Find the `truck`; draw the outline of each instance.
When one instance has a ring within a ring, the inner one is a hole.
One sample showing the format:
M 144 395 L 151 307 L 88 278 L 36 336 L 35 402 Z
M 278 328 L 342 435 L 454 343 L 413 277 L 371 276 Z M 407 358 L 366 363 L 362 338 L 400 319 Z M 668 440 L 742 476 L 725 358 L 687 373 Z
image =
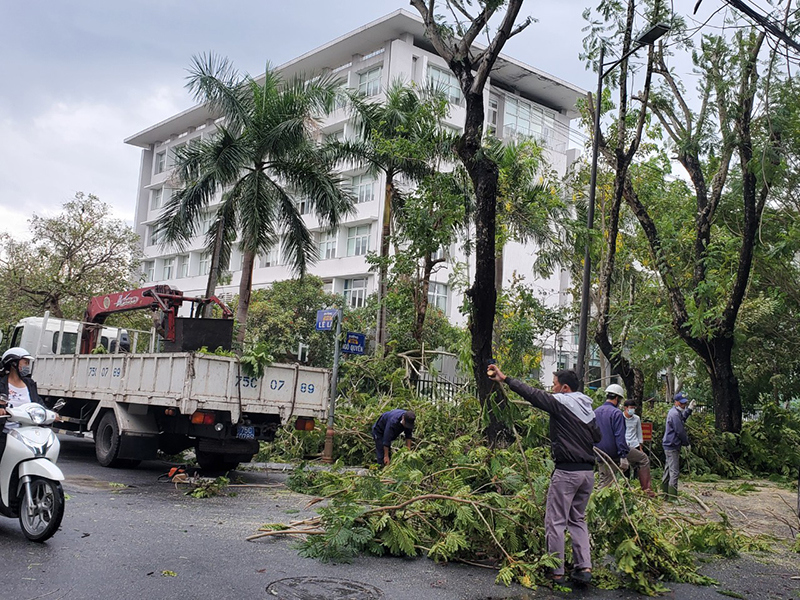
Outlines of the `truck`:
M 268 364 L 259 378 L 247 373 L 237 356 L 213 354 L 214 349 L 231 350 L 233 323 L 231 310 L 216 298 L 192 298 L 164 284 L 92 298 L 81 322 L 33 316 L 19 321 L 12 332 L 10 346 L 23 345 L 34 357 L 33 377 L 47 406 L 64 399 L 58 433 L 94 438 L 97 461 L 106 467 L 135 467 L 140 461 L 156 458 L 158 450 L 171 455 L 193 447 L 200 467 L 209 471 L 228 471 L 253 458 L 261 441 L 272 442 L 279 427 L 294 420 L 296 429 L 310 430 L 326 416 L 330 382 L 330 371 L 296 364 Z M 114 313 L 142 309 L 151 311 L 154 325 L 150 332 L 135 332 L 103 325 L 106 318 Z M 221 318 L 203 318 L 205 306 L 216 305 Z M 185 302 L 192 304 L 188 316 L 180 316 L 179 310 Z

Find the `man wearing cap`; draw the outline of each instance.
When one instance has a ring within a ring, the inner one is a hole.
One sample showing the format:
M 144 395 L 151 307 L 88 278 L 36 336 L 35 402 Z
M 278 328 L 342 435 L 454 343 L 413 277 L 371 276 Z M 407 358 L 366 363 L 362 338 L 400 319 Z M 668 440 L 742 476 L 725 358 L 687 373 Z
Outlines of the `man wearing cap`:
M 375 443 L 376 460 L 379 466 L 390 465 L 390 455 L 391 443 L 403 432 L 407 447 L 410 451 L 415 421 L 415 414 L 412 410 L 395 409 L 383 413 L 372 427 L 372 436 Z
M 650 462 L 648 457 L 643 450 L 643 435 L 641 421 L 640 417 L 636 413 L 636 405 L 635 401 L 629 399 L 624 401 L 623 413 L 626 429 L 626 442 L 629 448 L 628 461 L 631 469 L 638 469 L 638 477 L 643 491 L 650 497 L 654 497 L 655 495 L 651 488 L 651 481 Z
M 693 411 L 695 404 L 694 399 L 690 402 L 685 393 L 681 392 L 674 395 L 674 406 L 669 410 L 666 421 L 665 431 L 662 443 L 666 458 L 666 463 L 662 480 L 662 490 L 669 501 L 677 499 L 678 487 L 680 451 L 681 447 L 690 445 L 689 439 L 684 424 Z
M 601 440 L 594 446 L 608 457 L 601 455 L 598 461 L 599 487 L 603 488 L 609 486 L 614 480 L 613 466 L 607 463 L 609 459 L 622 470 L 627 470 L 628 466 L 627 456 L 629 449 L 626 439 L 626 430 L 624 418 L 618 407 L 620 402 L 624 396 L 624 389 L 619 384 L 610 384 L 606 390 L 606 402 L 594 411 L 598 427 L 602 435 Z

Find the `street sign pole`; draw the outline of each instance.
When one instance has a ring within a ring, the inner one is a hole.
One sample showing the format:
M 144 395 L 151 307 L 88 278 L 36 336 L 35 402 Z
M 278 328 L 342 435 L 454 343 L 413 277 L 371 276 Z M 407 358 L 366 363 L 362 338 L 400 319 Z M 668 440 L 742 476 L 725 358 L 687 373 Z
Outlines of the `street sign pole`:
M 334 339 L 334 360 L 331 381 L 328 420 L 322 462 L 329 464 L 333 462 L 333 447 L 334 425 L 335 408 L 338 379 L 338 373 L 341 349 L 340 341 L 342 320 L 342 309 L 336 310 L 336 327 Z

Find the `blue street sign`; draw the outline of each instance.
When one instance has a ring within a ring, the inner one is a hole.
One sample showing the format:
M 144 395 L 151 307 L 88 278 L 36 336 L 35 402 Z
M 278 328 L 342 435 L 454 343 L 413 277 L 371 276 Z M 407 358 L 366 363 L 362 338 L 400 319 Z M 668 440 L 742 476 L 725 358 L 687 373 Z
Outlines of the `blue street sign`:
M 338 312 L 337 309 L 324 309 L 317 311 L 316 322 L 316 330 L 325 331 L 331 331 L 333 328 L 333 324 Z
M 346 335 L 345 341 L 342 347 L 342 352 L 350 354 L 364 354 L 365 348 L 365 341 L 366 337 L 365 334 L 349 332 Z

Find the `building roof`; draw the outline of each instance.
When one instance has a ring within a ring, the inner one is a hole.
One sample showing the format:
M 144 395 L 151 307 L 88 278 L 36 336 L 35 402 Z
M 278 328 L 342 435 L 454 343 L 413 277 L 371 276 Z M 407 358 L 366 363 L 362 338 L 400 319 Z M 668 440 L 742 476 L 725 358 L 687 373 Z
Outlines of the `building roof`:
M 423 21 L 420 17 L 405 10 L 399 9 L 285 63 L 277 68 L 286 78 L 302 74 L 313 74 L 336 69 L 350 62 L 354 54 L 364 55 L 383 47 L 388 40 L 397 39 L 409 34 L 414 36 L 415 45 L 436 52 L 425 37 Z M 576 101 L 587 94 L 583 89 L 506 55 L 502 54 L 498 57 L 491 74 L 492 81 L 510 89 L 519 90 L 522 94 L 571 118 L 577 117 Z M 145 148 L 156 142 L 168 139 L 215 116 L 203 104 L 186 110 L 125 139 L 125 143 Z

